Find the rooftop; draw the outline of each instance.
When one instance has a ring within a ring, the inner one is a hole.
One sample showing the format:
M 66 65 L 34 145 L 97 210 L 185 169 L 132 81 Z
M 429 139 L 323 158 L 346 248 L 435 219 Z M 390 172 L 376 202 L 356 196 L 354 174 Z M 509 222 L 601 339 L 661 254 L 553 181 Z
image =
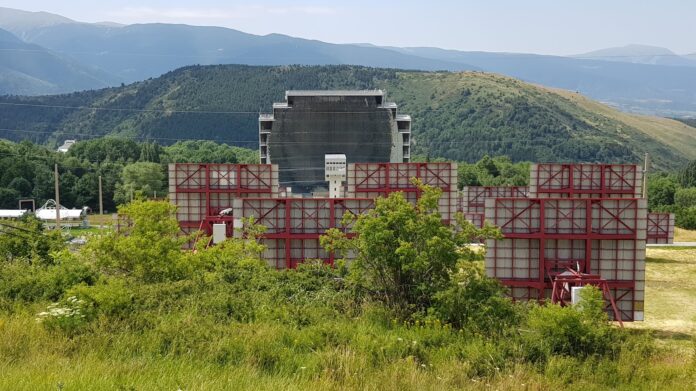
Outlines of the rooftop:
M 286 93 L 286 98 L 289 96 L 384 96 L 384 92 L 381 90 L 287 90 Z

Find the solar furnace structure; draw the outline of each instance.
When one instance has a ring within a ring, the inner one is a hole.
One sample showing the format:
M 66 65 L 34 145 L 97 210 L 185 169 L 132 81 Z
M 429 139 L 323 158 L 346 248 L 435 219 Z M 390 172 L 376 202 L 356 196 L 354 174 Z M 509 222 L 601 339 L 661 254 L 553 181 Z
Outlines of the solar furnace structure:
M 260 114 L 259 122 L 260 163 L 278 165 L 280 169 L 279 177 L 281 188 L 292 187 L 292 192 L 305 194 L 326 191 L 327 185 L 324 176 L 325 154 L 346 154 L 347 163 L 401 163 L 410 161 L 411 117 L 397 113 L 397 104 L 385 101 L 385 93 L 381 90 L 335 91 L 286 91 L 285 102 L 273 104 L 273 112 L 269 114 Z

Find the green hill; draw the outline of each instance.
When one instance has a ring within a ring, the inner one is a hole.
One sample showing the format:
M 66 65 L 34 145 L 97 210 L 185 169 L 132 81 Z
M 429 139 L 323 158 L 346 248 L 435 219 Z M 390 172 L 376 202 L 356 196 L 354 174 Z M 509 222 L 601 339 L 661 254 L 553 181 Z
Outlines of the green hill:
M 109 134 L 127 135 L 168 144 L 180 139 L 209 139 L 254 148 L 257 142 L 257 118 L 259 112 L 270 112 L 272 103 L 283 100 L 285 89 L 350 89 L 381 88 L 387 91 L 389 99 L 399 104 L 401 112 L 411 114 L 414 119 L 414 153 L 473 162 L 485 155 L 509 155 L 513 160 L 638 162 L 649 151 L 657 168 L 675 168 L 696 157 L 696 129 L 676 121 L 624 114 L 573 93 L 547 89 L 506 77 L 478 72 L 417 72 L 349 66 L 296 66 L 260 67 L 237 65 L 185 67 L 156 78 L 121 87 L 53 96 L 0 98 L 1 136 L 15 140 L 24 139 L 53 143 L 69 138 L 84 138 Z

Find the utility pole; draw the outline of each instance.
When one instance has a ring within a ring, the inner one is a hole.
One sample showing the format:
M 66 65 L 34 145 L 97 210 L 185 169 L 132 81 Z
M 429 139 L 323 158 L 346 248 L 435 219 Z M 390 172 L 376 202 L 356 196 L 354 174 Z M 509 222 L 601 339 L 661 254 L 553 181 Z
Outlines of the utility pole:
M 647 187 L 648 183 L 647 179 L 648 177 L 649 159 L 649 155 L 646 151 L 644 159 L 643 181 L 643 195 L 642 193 L 643 198 L 647 199 Z
M 55 188 L 55 201 L 56 217 L 55 222 L 56 220 L 56 229 L 59 230 L 61 229 L 60 208 L 60 201 L 59 180 L 58 167 L 57 162 L 54 166 Z
M 103 215 L 103 206 L 102 187 L 102 177 L 101 174 L 98 178 L 99 190 L 99 214 L 102 215 Z

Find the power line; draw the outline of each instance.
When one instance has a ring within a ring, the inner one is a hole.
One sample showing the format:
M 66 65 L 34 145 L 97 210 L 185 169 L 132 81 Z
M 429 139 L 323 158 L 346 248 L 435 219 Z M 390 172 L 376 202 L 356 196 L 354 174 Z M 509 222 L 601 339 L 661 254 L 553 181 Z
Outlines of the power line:
M 45 131 L 36 131 L 20 129 L 16 129 L 0 128 L 0 131 L 33 133 L 46 134 L 54 134 L 89 137 L 93 138 L 110 137 L 117 139 L 148 140 L 191 141 L 208 141 L 220 143 L 258 144 L 259 140 L 241 140 L 219 139 L 183 138 L 169 138 L 146 136 L 136 136 L 99 134 L 69 133 Z M 469 140 L 436 141 L 424 140 L 419 140 L 415 135 L 412 145 L 416 146 L 447 145 L 469 145 L 483 142 L 494 143 L 517 142 L 522 141 L 527 142 L 546 141 L 550 141 L 548 137 L 544 136 L 539 136 L 535 138 L 529 138 L 525 137 L 523 141 L 514 137 L 500 139 L 492 135 L 489 139 L 475 134 L 468 137 L 476 137 Z M 269 141 L 270 146 L 279 145 L 324 145 L 328 144 L 343 145 L 384 145 L 393 145 L 392 141 L 379 142 L 367 141 Z M 298 134 L 311 134 L 315 132 L 293 132 L 293 135 Z M 306 158 L 301 155 L 296 158 Z
M 96 55 L 103 56 L 107 55 L 120 56 L 134 56 L 186 58 L 199 58 L 217 54 L 218 59 L 233 58 L 237 56 L 235 53 L 222 50 L 209 50 L 200 52 L 196 54 L 168 53 L 138 52 L 108 51 L 68 51 L 45 48 L 45 50 L 37 49 L 9 48 L 2 48 L 0 51 L 20 52 L 53 53 L 76 55 Z M 696 52 L 683 54 L 671 53 L 645 53 L 630 55 L 603 55 L 599 54 L 587 55 L 563 55 L 524 53 L 512 53 L 505 56 L 495 52 L 483 52 L 484 55 L 495 56 L 503 60 L 514 60 L 516 56 L 534 55 L 546 57 L 556 57 L 576 59 L 599 58 L 624 58 L 647 57 L 684 57 L 696 55 Z M 267 56 L 245 56 L 242 58 L 250 60 L 277 60 L 277 57 Z M 465 56 L 471 52 L 459 51 Z M 268 66 L 282 66 L 280 65 L 265 65 Z M 466 57 L 461 59 L 466 62 Z M 437 60 L 435 57 L 430 59 Z M 396 50 L 395 53 L 401 53 Z
M 215 110 L 184 110 L 162 109 L 115 108 L 90 106 L 79 106 L 57 105 L 32 103 L 0 102 L 0 106 L 16 106 L 20 107 L 53 108 L 79 110 L 104 111 L 129 112 L 162 113 L 167 114 L 226 114 L 255 115 L 270 114 L 262 111 L 236 110 L 217 111 Z M 366 114 L 379 113 L 382 111 L 386 112 L 390 108 L 386 107 L 375 107 L 375 110 L 370 110 L 354 111 L 350 110 L 332 111 L 321 111 L 296 109 L 290 108 L 296 112 L 311 114 Z M 452 111 L 448 108 L 420 108 L 417 112 L 428 111 L 426 112 Z M 506 107 L 502 105 L 490 105 L 490 107 Z

